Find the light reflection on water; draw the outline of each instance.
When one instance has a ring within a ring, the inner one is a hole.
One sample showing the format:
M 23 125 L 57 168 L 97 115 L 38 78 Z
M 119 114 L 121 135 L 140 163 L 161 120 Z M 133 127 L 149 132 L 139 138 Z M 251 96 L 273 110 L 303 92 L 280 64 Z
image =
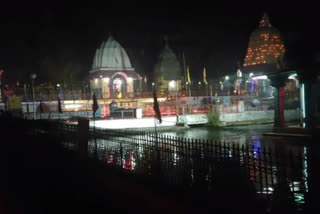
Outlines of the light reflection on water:
M 241 126 L 225 128 L 205 127 L 198 127 L 187 129 L 180 130 L 171 132 L 162 132 L 161 134 L 180 137 L 186 138 L 199 139 L 208 139 L 216 141 L 227 142 L 237 142 L 241 144 L 254 141 L 259 141 L 262 137 L 262 133 L 272 132 L 272 127 L 271 123 L 266 125 L 259 125 Z
M 272 125 L 258 125 L 254 126 L 247 126 L 235 127 L 224 129 L 219 129 L 204 127 L 194 128 L 183 130 L 176 132 L 164 132 L 160 135 L 174 136 L 177 137 L 197 139 L 208 139 L 216 141 L 235 143 L 241 145 L 249 145 L 253 152 L 252 153 L 253 158 L 259 159 L 259 151 L 266 149 L 275 153 L 280 152 L 291 153 L 295 156 L 305 157 L 307 149 L 304 144 L 297 139 L 292 139 L 277 137 L 269 137 L 263 136 L 263 133 L 272 132 Z M 117 138 L 101 139 L 97 139 L 97 157 L 109 164 L 119 166 L 124 169 L 138 172 L 147 170 L 152 171 L 152 161 L 155 149 L 146 142 L 139 144 L 134 144 L 132 139 L 138 139 L 140 136 L 130 136 L 131 140 Z M 195 179 L 195 175 L 197 168 L 193 168 L 194 163 L 181 154 L 181 151 L 175 147 L 166 146 L 160 154 L 160 160 L 162 164 L 162 168 L 165 172 L 168 179 L 174 179 L 174 183 L 185 182 L 183 179 L 188 173 L 191 184 Z M 299 163 L 298 160 L 293 160 L 293 166 L 298 166 L 304 169 L 303 172 L 298 172 L 291 169 L 288 170 L 293 179 L 290 180 L 291 184 L 290 188 L 296 191 L 303 190 L 308 191 L 307 180 L 307 159 L 304 159 L 303 163 Z M 258 181 L 264 185 L 261 194 L 270 194 L 274 191 L 270 185 L 265 185 L 266 179 L 271 183 L 277 183 L 275 177 L 265 175 Z M 304 203 L 304 194 L 295 193 L 295 198 L 298 203 Z M 250 175 L 254 181 L 259 178 L 255 168 L 250 168 Z M 274 166 L 266 166 L 273 173 L 278 173 L 278 169 Z M 224 155 L 232 158 L 233 152 L 230 148 Z M 92 140 L 89 146 L 92 155 L 94 150 L 94 144 Z M 203 152 L 201 149 L 201 159 L 203 159 Z M 204 176 L 208 176 L 212 173 L 208 173 Z M 257 163 L 254 159 L 253 164 Z
M 259 150 L 273 151 L 274 154 L 279 153 L 285 153 L 287 154 L 292 153 L 292 157 L 301 157 L 304 163 L 298 163 L 298 160 L 293 159 L 294 163 L 292 167 L 299 166 L 298 168 L 303 170 L 302 172 L 294 171 L 289 173 L 298 180 L 291 181 L 293 185 L 290 185 L 291 190 L 298 191 L 303 188 L 305 192 L 308 192 L 308 185 L 307 181 L 308 177 L 307 162 L 307 149 L 306 145 L 307 143 L 305 139 L 295 138 L 263 136 L 263 133 L 271 133 L 273 128 L 273 124 L 267 124 L 265 125 L 252 125 L 223 128 L 205 127 L 199 127 L 181 130 L 174 132 L 163 132 L 164 135 L 174 136 L 186 138 L 207 139 L 214 141 L 236 143 L 242 145 L 246 144 L 252 146 L 254 158 L 257 158 Z M 296 202 L 300 203 L 304 203 L 304 194 L 294 193 Z M 275 167 L 272 171 L 276 171 Z M 270 192 L 270 188 L 269 191 L 263 193 Z

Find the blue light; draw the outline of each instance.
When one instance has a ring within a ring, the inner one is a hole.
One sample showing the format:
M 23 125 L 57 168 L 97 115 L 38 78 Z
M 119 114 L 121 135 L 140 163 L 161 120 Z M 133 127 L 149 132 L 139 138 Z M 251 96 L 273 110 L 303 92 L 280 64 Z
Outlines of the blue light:
M 252 139 L 253 145 L 253 149 L 254 157 L 258 157 L 258 153 L 259 149 L 261 152 L 261 141 L 259 136 L 253 136 Z
M 251 77 L 251 91 L 255 90 L 254 89 L 254 81 Z

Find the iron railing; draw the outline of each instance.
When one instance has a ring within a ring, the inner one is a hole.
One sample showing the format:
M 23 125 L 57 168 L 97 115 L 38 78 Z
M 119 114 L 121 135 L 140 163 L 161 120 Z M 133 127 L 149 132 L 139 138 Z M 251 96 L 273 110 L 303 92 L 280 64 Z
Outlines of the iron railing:
M 137 173 L 155 176 L 170 185 L 185 189 L 197 189 L 204 192 L 214 191 L 217 186 L 217 180 L 221 176 L 230 181 L 237 183 L 241 180 L 245 182 L 248 189 L 253 188 L 257 197 L 269 200 L 273 198 L 276 192 L 284 186 L 289 190 L 288 197 L 294 198 L 298 208 L 303 208 L 308 192 L 308 160 L 305 152 L 288 151 L 288 152 L 275 150 L 265 147 L 258 147 L 252 144 L 241 144 L 234 142 L 220 142 L 211 140 L 189 139 L 139 131 L 121 130 L 112 130 L 89 128 L 88 155 L 89 157 L 120 168 Z M 68 150 L 77 151 L 79 147 L 79 139 L 78 126 L 60 122 L 24 120 L 27 125 L 29 134 L 36 135 L 47 135 L 53 137 Z

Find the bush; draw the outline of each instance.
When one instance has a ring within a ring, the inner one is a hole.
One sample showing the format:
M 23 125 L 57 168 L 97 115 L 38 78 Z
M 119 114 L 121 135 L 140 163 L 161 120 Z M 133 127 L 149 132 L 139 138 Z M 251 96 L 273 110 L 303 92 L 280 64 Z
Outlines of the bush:
M 212 112 L 208 114 L 207 113 L 208 122 L 208 126 L 220 127 L 222 126 L 222 122 L 221 122 L 219 117 L 219 113 L 214 111 L 215 112 Z

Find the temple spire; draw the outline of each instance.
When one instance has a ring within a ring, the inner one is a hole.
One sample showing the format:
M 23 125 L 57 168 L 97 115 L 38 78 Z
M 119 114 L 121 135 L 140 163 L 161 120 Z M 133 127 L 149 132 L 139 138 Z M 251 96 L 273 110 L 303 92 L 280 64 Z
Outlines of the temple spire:
M 271 23 L 269 17 L 265 11 L 263 15 L 263 16 L 259 24 L 259 27 L 270 27 L 271 25 Z
M 109 34 L 109 38 L 112 38 L 112 35 L 110 31 Z

